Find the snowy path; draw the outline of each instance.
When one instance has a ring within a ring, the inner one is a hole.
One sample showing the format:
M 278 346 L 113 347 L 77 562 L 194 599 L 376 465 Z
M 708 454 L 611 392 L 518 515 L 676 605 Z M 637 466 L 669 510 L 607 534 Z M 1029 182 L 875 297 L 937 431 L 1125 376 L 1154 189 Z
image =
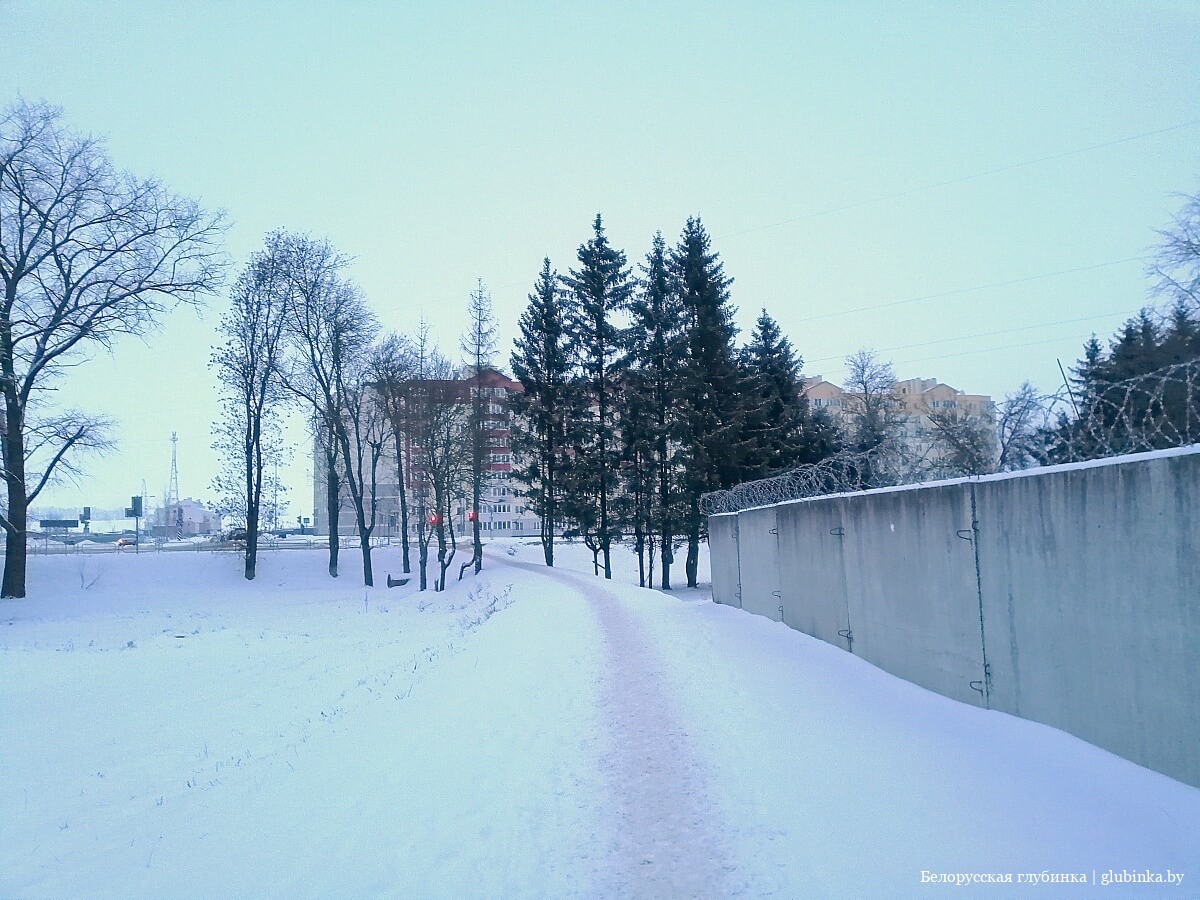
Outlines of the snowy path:
M 720 836 L 724 829 L 718 811 L 708 799 L 706 778 L 665 688 L 660 664 L 641 625 L 619 597 L 596 578 L 509 562 L 552 578 L 585 598 L 599 623 L 605 648 L 605 661 L 598 701 L 598 715 L 611 748 L 601 758 L 601 772 L 610 797 L 604 806 L 611 825 L 610 846 L 619 865 L 609 874 L 607 895 L 627 897 L 727 897 Z M 492 562 L 507 562 L 496 555 Z
M 941 698 L 775 622 L 711 603 L 703 590 L 667 595 L 593 577 L 579 546 L 564 547 L 553 573 L 538 564 L 538 548 L 516 543 L 513 555 L 490 555 L 482 576 L 437 595 L 375 589 L 324 578 L 320 555 L 298 551 L 266 556 L 263 577 L 247 586 L 231 556 L 168 554 L 113 560 L 92 589 L 73 559 L 35 559 L 40 601 L 0 604 L 0 897 L 932 897 L 1200 897 L 1200 791 L 1139 767 L 1053 729 Z M 1110 869 L 1184 873 L 1184 885 L 934 885 L 921 882 L 921 873 L 1103 873 Z

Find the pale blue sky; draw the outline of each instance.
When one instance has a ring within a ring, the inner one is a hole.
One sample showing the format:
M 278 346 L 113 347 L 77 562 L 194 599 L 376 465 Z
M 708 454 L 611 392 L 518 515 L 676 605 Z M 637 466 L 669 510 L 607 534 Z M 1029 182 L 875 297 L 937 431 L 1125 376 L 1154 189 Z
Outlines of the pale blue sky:
M 1148 299 L 1144 262 L 1136 261 L 855 313 L 849 310 L 1143 256 L 1179 204 L 1177 193 L 1200 191 L 1200 124 L 823 215 L 812 213 L 1200 120 L 1200 3 L 590 3 L 502 4 L 33 2 L 1 0 L 0 103 L 22 96 L 59 103 L 77 128 L 106 135 L 115 161 L 229 213 L 228 250 L 239 265 L 268 230 L 280 226 L 325 235 L 356 260 L 352 271 L 387 326 L 409 332 L 426 315 L 445 349 L 456 350 L 468 293 L 479 276 L 491 287 L 507 348 L 543 255 L 565 272 L 598 210 L 633 263 L 643 256 L 656 228 L 673 241 L 689 213 L 702 215 L 726 264 L 744 330 L 764 305 L 783 324 L 812 373 L 840 381 L 842 357 L 862 347 L 878 347 L 903 377 L 930 377 L 999 398 L 1027 378 L 1050 391 L 1093 329 L 1105 336 Z M 120 452 L 95 464 L 83 488 L 57 488 L 48 502 L 119 505 L 145 481 L 154 496 L 167 481 L 171 430 L 179 431 L 181 492 L 204 496 L 215 464 L 208 428 L 217 412 L 215 384 L 206 364 L 223 298 L 215 298 L 202 318 L 183 310 L 143 344 L 131 340 L 72 375 L 63 397 L 121 419 Z M 311 513 L 305 448 L 299 448 L 292 513 Z

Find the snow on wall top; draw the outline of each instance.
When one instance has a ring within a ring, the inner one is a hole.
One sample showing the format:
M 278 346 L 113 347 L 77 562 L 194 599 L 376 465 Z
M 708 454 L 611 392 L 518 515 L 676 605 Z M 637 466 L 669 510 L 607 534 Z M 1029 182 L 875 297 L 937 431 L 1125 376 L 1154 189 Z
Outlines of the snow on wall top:
M 1044 476 L 1063 472 L 1120 465 L 1173 457 L 1200 455 L 1200 443 L 1180 447 L 1163 449 L 1083 461 L 977 476 L 966 476 L 957 478 L 897 485 L 854 492 L 841 492 L 783 501 L 746 508 L 739 512 L 851 496 L 862 496 L 945 487 L 970 483 L 979 483 Z M 717 513 L 709 518 L 724 516 L 737 516 L 738 512 Z

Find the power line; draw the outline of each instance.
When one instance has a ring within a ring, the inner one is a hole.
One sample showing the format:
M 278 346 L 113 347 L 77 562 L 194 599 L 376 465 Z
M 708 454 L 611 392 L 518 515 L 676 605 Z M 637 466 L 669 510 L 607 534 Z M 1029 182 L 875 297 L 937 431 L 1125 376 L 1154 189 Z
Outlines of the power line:
M 1025 326 L 1016 328 L 990 331 L 956 337 L 879 349 L 875 352 L 883 353 L 968 340 L 1016 333 L 1061 325 L 1105 319 L 1120 315 L 1135 315 L 1137 311 L 1122 310 L 1108 313 Z M 808 363 L 819 363 L 844 359 L 847 354 L 805 360 Z
M 1031 342 L 1012 344 L 995 347 L 965 351 L 928 357 L 917 358 L 899 361 L 899 364 L 908 365 L 915 363 L 967 356 L 1043 345 L 1068 339 L 1061 337 L 1054 337 Z M 1077 339 L 1082 343 L 1087 338 Z
M 896 365 L 910 366 L 914 364 L 952 358 L 990 353 L 1043 345 L 1068 340 L 1064 337 L 1054 337 L 1035 341 L 964 351 L 954 353 L 898 360 L 892 362 Z M 1074 339 L 1081 344 L 1085 341 L 1087 337 Z
M 1017 162 L 994 168 L 873 197 L 816 211 L 765 225 L 755 226 L 717 236 L 717 240 L 744 235 L 796 223 L 889 200 L 901 198 L 929 190 L 961 183 L 1047 162 L 1053 161 L 1199 125 L 1200 119 L 1181 123 L 1084 147 Z
M 1016 285 L 1039 280 L 1103 268 L 1133 262 L 1150 260 L 1152 256 L 1142 255 L 1061 270 L 1043 273 L 931 294 L 922 295 L 865 306 L 833 311 L 801 318 L 780 319 L 780 324 L 795 324 L 815 321 L 862 312 L 872 311 L 934 299 L 938 299 L 996 288 Z

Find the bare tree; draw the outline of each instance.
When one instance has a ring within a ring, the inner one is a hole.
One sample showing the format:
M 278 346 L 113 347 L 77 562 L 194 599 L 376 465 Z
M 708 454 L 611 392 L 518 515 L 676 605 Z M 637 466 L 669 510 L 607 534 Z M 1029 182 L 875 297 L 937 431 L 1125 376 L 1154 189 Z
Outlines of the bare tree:
M 1041 396 L 1031 383 L 1026 381 L 1014 392 L 1007 395 L 998 410 L 997 437 L 999 451 L 997 471 L 1011 471 L 1037 465 L 1044 459 L 1046 435 L 1051 425 L 1052 415 L 1051 411 L 1058 398 Z
M 248 518 L 245 464 L 243 459 L 245 431 L 237 420 L 223 418 L 214 424 L 212 448 L 221 455 L 217 473 L 210 482 L 210 489 L 218 496 L 213 508 L 231 525 L 245 526 Z M 259 522 L 268 529 L 276 528 L 287 503 L 288 486 L 277 477 L 277 466 L 290 458 L 289 448 L 283 442 L 282 424 L 277 414 L 273 412 L 264 416 L 261 431 L 263 466 L 259 506 Z
M 412 347 L 400 335 L 390 334 L 375 348 L 372 358 L 372 377 L 394 445 L 402 554 L 403 573 L 411 573 L 409 530 L 410 526 L 407 481 L 412 468 L 407 462 L 406 445 L 411 428 L 410 417 L 412 410 L 411 396 L 414 366 Z
M 255 578 L 263 493 L 268 465 L 278 461 L 280 452 L 277 413 L 285 398 L 281 370 L 282 342 L 289 294 L 285 271 L 285 237 L 277 232 L 266 237 L 264 250 L 254 253 L 233 287 L 230 310 L 222 319 L 218 330 L 227 340 L 214 352 L 211 363 L 223 388 L 223 418 L 216 428 L 218 446 L 240 471 L 241 479 L 235 490 L 246 526 L 245 579 Z
M 331 577 L 337 577 L 340 545 L 339 526 L 344 472 L 337 432 L 341 418 L 341 399 L 335 392 L 333 343 L 330 337 L 329 307 L 337 302 L 332 298 L 342 287 L 340 273 L 349 262 L 327 242 L 315 240 L 305 235 L 283 234 L 280 248 L 289 295 L 287 323 L 285 327 L 286 349 L 282 363 L 284 385 L 307 409 L 311 431 L 318 450 L 318 466 L 324 478 L 329 539 L 328 571 Z
M 68 131 L 57 107 L 20 102 L 0 115 L 0 373 L 0 390 L 4 400 L 3 459 L 8 504 L 0 522 L 7 536 L 2 596 L 26 596 L 27 509 L 45 485 L 59 472 L 70 454 L 84 448 L 101 449 L 106 445 L 101 421 L 77 412 L 51 413 L 39 423 L 34 417 L 37 396 L 65 369 L 84 360 L 88 347 L 110 347 L 120 334 L 145 334 L 173 303 L 197 303 L 220 283 L 223 263 L 216 245 L 221 232 L 220 218 L 206 215 L 191 201 L 172 196 L 156 181 L 138 179 L 114 169 L 100 141 Z M 37 442 L 42 454 L 35 464 L 29 441 Z
M 934 440 L 934 456 L 927 464 L 932 473 L 942 477 L 986 474 L 996 470 L 996 442 L 994 421 L 988 417 L 973 414 L 960 410 L 941 409 L 924 411 L 932 427 Z
M 407 438 L 414 454 L 408 470 L 413 483 L 413 500 L 415 509 L 418 562 L 419 589 L 424 592 L 428 587 L 428 551 L 433 532 L 432 528 L 436 516 L 431 510 L 432 500 L 431 481 L 426 449 L 431 441 L 432 393 L 432 360 L 433 348 L 430 340 L 428 323 L 422 320 L 414 343 L 411 375 L 404 399 Z
M 353 381 L 365 376 L 371 345 L 378 325 L 356 286 L 339 276 L 347 261 L 329 243 L 301 235 L 287 236 L 287 271 L 291 294 L 287 332 L 290 346 L 290 361 L 285 367 L 285 385 L 307 404 L 323 438 L 329 486 L 328 496 L 330 527 L 330 575 L 337 575 L 337 495 L 332 486 L 338 463 L 353 506 L 363 561 L 364 584 L 374 584 L 369 541 L 374 525 L 366 479 L 359 450 L 352 446 L 349 407 Z
M 434 589 L 441 591 L 446 589 L 446 574 L 456 554 L 457 542 L 453 524 L 454 502 L 465 500 L 471 475 L 469 407 L 461 376 L 448 361 L 435 352 L 433 356 L 427 439 L 425 450 L 433 502 L 432 526 L 438 545 L 439 575 Z
M 345 374 L 346 380 L 343 386 L 343 430 L 341 439 L 351 497 L 354 508 L 364 567 L 364 584 L 373 586 L 373 567 L 371 557 L 371 538 L 377 523 L 378 501 L 378 471 L 388 433 L 385 411 L 380 397 L 370 376 L 369 359 L 361 357 L 355 360 L 354 370 Z
M 427 323 L 422 322 L 414 344 L 412 386 L 408 394 L 410 438 L 415 459 L 410 471 L 414 482 L 414 503 L 416 507 L 420 589 L 428 588 L 427 570 L 430 542 L 437 540 L 439 570 L 433 586 L 435 590 L 445 589 L 446 575 L 457 550 L 452 518 L 454 500 L 462 497 L 469 476 L 468 407 L 463 382 L 450 362 L 431 344 Z
M 482 569 L 482 549 L 480 507 L 490 457 L 489 434 L 491 421 L 490 408 L 491 402 L 484 384 L 484 374 L 493 364 L 497 349 L 497 330 L 490 295 L 480 278 L 476 290 L 471 293 L 468 307 L 469 319 L 468 332 L 462 337 L 461 347 L 468 370 L 470 395 L 469 434 L 471 458 L 471 521 L 474 571 L 477 575 Z
M 1159 293 L 1171 297 L 1178 304 L 1194 313 L 1200 310 L 1200 193 L 1185 197 L 1181 211 L 1176 214 L 1170 228 L 1159 232 L 1162 240 L 1150 272 L 1157 279 L 1156 287 Z
M 898 445 L 901 420 L 893 394 L 896 383 L 894 371 L 890 363 L 881 361 L 873 350 L 863 349 L 846 359 L 847 378 L 843 386 L 849 394 L 848 425 L 849 448 L 863 455 L 868 471 L 863 473 L 864 484 L 874 485 L 887 478 L 887 469 L 893 464 Z

